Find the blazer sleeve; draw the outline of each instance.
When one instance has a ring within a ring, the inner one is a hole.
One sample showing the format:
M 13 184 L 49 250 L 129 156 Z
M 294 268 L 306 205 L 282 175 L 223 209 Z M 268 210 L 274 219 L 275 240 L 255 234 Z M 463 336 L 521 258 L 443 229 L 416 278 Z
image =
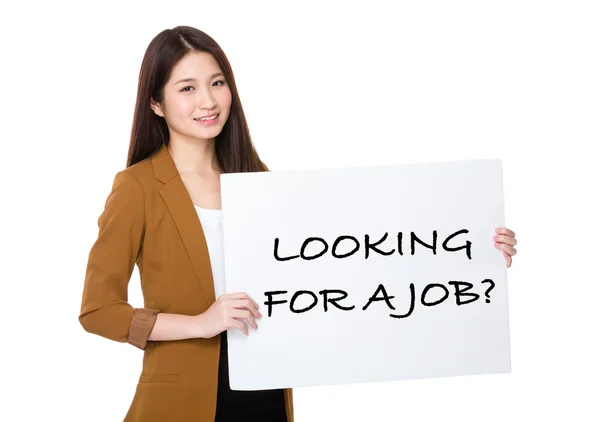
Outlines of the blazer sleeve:
M 128 302 L 128 285 L 141 248 L 145 225 L 145 214 L 144 193 L 138 179 L 126 170 L 121 170 L 114 178 L 112 189 L 105 203 L 104 209 L 98 220 L 98 236 L 89 253 L 85 276 L 79 320 L 85 331 L 116 341 L 129 343 L 142 350 L 146 347 L 148 339 L 160 310 L 144 308 L 133 308 Z

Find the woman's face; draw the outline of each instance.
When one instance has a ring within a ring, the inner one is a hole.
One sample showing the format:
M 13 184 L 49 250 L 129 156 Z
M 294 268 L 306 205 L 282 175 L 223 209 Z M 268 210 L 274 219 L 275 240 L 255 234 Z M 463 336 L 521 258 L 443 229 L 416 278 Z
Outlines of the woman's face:
M 151 108 L 158 115 L 164 117 L 169 128 L 170 139 L 179 138 L 213 140 L 220 133 L 228 118 L 231 104 L 231 92 L 222 71 L 211 54 L 204 52 L 191 52 L 182 58 L 174 67 L 169 80 L 164 87 L 164 98 L 161 104 L 151 101 Z M 218 113 L 216 119 L 206 122 L 199 121 L 200 117 L 211 116 Z

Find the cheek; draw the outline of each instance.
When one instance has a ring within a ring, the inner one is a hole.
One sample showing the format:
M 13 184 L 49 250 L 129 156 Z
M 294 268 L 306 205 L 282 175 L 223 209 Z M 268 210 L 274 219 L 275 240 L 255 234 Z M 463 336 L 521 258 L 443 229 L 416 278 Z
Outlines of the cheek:
M 188 116 L 193 113 L 197 106 L 194 96 L 184 96 L 179 99 L 177 106 L 178 111 L 183 117 Z
M 224 89 L 220 96 L 219 101 L 220 104 L 222 109 L 226 109 L 229 110 L 232 100 L 232 95 L 229 89 L 225 90 Z
M 193 101 L 189 98 L 185 98 L 185 96 L 180 97 L 172 99 L 167 106 L 171 119 L 178 120 L 183 119 L 189 116 L 194 110 L 195 105 Z
M 170 100 L 168 105 L 173 108 L 176 109 L 180 109 L 183 107 L 185 107 L 191 103 L 195 101 L 195 99 L 194 95 L 179 93 L 179 92 L 175 95 L 170 96 L 169 100 Z

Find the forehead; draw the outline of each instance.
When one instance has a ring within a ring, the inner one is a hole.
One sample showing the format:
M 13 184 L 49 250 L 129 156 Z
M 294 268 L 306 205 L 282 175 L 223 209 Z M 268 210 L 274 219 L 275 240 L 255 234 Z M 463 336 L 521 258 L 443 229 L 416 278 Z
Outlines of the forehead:
M 214 58 L 210 53 L 193 51 L 187 54 L 174 66 L 171 73 L 170 82 L 173 83 L 184 78 L 195 78 L 201 80 L 210 79 L 213 74 L 222 71 Z

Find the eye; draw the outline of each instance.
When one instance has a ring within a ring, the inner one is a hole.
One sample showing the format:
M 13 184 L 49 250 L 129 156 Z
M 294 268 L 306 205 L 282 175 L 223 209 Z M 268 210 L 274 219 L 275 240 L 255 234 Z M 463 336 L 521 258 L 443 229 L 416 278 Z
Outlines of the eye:
M 219 82 L 223 84 L 224 85 L 225 85 L 225 81 L 223 80 L 219 80 L 214 83 L 219 83 Z
M 188 86 L 184 87 L 184 88 L 179 91 L 181 91 L 190 92 L 186 89 L 188 88 L 192 88 L 191 86 Z

